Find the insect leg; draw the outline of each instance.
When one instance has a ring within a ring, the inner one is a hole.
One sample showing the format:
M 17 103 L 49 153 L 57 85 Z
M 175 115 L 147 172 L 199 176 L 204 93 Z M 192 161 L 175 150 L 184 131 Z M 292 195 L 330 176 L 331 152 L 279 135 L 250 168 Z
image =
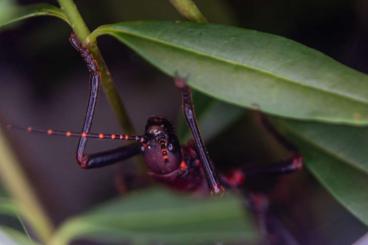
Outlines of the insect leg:
M 98 93 L 101 77 L 96 60 L 86 47 L 80 42 L 74 33 L 72 33 L 69 40 L 74 48 L 80 53 L 87 65 L 90 76 L 90 91 L 87 109 L 82 129 L 82 133 L 78 145 L 76 157 L 79 165 L 83 168 L 87 169 L 106 166 L 118 161 L 123 160 L 140 153 L 141 144 L 136 143 L 115 149 L 99 153 L 89 154 L 91 155 L 85 153 L 89 133 L 92 125 Z M 133 137 L 138 141 L 143 138 L 138 137 Z M 132 138 L 127 136 L 125 140 Z
M 245 169 L 246 176 L 251 177 L 249 176 L 264 175 L 280 175 L 292 173 L 301 170 L 303 167 L 303 159 L 301 155 L 297 154 L 294 155 L 288 159 L 272 164 L 268 166 L 257 167 L 246 170 Z
M 84 160 L 82 165 L 81 163 L 81 167 L 87 169 L 103 167 L 109 165 L 110 165 L 119 161 L 127 159 L 140 153 L 141 151 L 141 145 L 137 143 L 134 143 L 129 145 L 110 150 L 97 153 L 95 153 L 88 155 L 84 155 Z
M 193 104 L 191 90 L 187 84 L 185 79 L 180 77 L 176 74 L 175 81 L 176 87 L 180 90 L 182 99 L 182 108 L 188 125 L 191 130 L 195 143 L 200 159 L 203 165 L 207 180 L 211 193 L 218 194 L 223 192 L 224 190 L 220 183 L 216 173 L 212 162 L 209 157 L 202 139 L 200 133 L 197 123 Z
M 89 97 L 86 114 L 82 128 L 82 132 L 87 135 L 91 128 L 94 115 L 95 108 L 98 95 L 99 85 L 101 77 L 97 64 L 93 56 L 89 51 L 79 40 L 73 32 L 70 36 L 69 40 L 72 45 L 81 55 L 85 61 L 90 75 L 89 82 L 90 80 L 90 92 Z M 78 164 L 84 169 L 88 161 L 88 157 L 85 153 L 86 146 L 88 138 L 82 136 L 79 141 L 77 151 L 77 156 L 76 156 Z
M 267 175 L 274 176 L 287 174 L 295 172 L 301 170 L 303 167 L 303 160 L 300 155 L 296 154 L 291 157 L 291 158 L 284 160 L 265 166 L 259 166 L 251 168 L 247 168 L 235 169 L 225 176 L 221 176 L 221 180 L 226 187 L 233 188 L 238 188 L 244 185 L 246 178 L 250 177 L 267 176 Z

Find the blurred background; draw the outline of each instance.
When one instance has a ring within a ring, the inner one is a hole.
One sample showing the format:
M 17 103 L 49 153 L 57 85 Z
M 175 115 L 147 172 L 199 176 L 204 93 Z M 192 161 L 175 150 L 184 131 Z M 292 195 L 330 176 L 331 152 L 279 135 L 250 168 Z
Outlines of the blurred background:
M 57 19 L 42 17 L 20 23 L 0 33 L 0 117 L 2 121 L 42 128 L 80 130 L 84 116 L 89 90 L 87 70 L 80 57 L 68 43 L 69 27 Z M 368 25 L 368 2 L 363 0 L 297 0 L 196 0 L 198 6 L 210 22 L 238 26 L 281 35 L 317 49 L 343 63 L 363 72 L 368 72 Z M 116 183 L 121 182 L 122 176 L 139 176 L 133 161 L 128 161 L 106 168 L 89 171 L 81 170 L 74 159 L 78 140 L 27 134 L 10 130 L 8 136 L 32 183 L 53 221 L 58 224 L 70 216 L 85 211 L 99 203 L 120 195 Z M 272 213 L 282 222 L 297 244 L 351 244 L 364 235 L 366 227 L 350 214 L 325 190 L 316 181 L 306 170 L 299 173 L 271 180 L 260 180 L 249 184 L 249 189 L 265 191 L 270 196 Z M 127 48 L 110 37 L 101 37 L 99 45 L 112 74 L 137 133 L 143 132 L 147 117 L 153 115 L 163 115 L 175 124 L 180 112 L 180 98 L 171 79 L 154 68 Z M 288 156 L 257 122 L 251 112 L 244 111 L 244 116 L 208 143 L 209 151 L 218 168 L 224 171 L 236 166 L 263 164 Z M 102 24 L 132 20 L 173 20 L 182 19 L 167 0 L 109 0 L 105 1 L 91 0 L 77 0 L 76 3 L 91 30 Z M 101 90 L 94 122 L 93 132 L 121 132 L 116 119 Z M 90 152 L 113 148 L 116 144 L 108 142 L 91 142 L 88 148 Z M 31 4 L 39 1 L 23 0 L 19 4 Z M 53 4 L 57 1 L 46 1 Z

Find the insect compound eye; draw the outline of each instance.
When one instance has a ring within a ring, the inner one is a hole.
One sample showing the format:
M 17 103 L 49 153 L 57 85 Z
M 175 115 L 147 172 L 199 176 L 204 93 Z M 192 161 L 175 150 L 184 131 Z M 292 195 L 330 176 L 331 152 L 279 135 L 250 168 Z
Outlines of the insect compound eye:
M 173 148 L 173 144 L 169 143 L 171 144 L 168 144 L 168 150 L 171 151 L 172 151 L 174 147 Z

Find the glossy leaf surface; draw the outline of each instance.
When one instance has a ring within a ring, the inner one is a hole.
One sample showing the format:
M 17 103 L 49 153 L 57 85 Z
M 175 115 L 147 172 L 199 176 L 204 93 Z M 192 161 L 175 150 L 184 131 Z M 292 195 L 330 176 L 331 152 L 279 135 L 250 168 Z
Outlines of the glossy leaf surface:
M 368 193 L 366 189 L 368 185 L 368 156 L 366 148 L 368 143 L 368 129 L 315 123 L 309 123 L 293 121 L 276 120 L 276 125 L 291 139 L 295 142 L 305 159 L 306 166 L 327 190 L 343 205 L 360 220 L 368 226 Z
M 102 34 L 112 35 L 138 53 L 167 74 L 174 75 L 176 71 L 183 76 L 189 76 L 189 83 L 196 89 L 218 99 L 244 107 L 260 109 L 266 112 L 285 117 L 360 125 L 366 125 L 368 121 L 368 76 L 341 64 L 326 55 L 291 40 L 278 36 L 261 32 L 228 26 L 182 22 L 139 21 L 113 24 L 99 27 L 89 38 L 93 39 Z

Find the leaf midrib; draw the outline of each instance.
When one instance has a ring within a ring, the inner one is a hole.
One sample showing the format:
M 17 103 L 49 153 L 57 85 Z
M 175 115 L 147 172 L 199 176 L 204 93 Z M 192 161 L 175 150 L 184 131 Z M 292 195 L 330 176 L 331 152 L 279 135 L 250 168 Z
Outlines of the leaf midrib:
M 110 35 L 116 38 L 120 39 L 122 37 L 112 33 L 118 32 L 138 38 L 144 39 L 155 42 L 159 44 L 198 55 L 210 59 L 236 66 L 256 72 L 262 74 L 270 76 L 285 82 L 305 88 L 311 89 L 333 95 L 334 96 L 342 97 L 352 101 L 364 104 L 368 104 L 368 101 L 361 98 L 356 98 L 349 95 L 340 93 L 337 91 L 333 91 L 322 88 L 296 82 L 292 80 L 283 78 L 275 75 L 271 73 L 252 66 L 246 66 L 243 64 L 236 63 L 223 57 L 221 59 L 215 56 L 211 56 L 210 54 L 193 50 L 183 46 L 179 46 L 171 44 L 172 43 L 165 42 L 160 39 L 154 38 L 144 35 L 135 33 L 130 31 L 126 29 L 120 30 L 122 29 L 117 29 L 110 26 L 104 26 L 99 27 L 96 31 Z

